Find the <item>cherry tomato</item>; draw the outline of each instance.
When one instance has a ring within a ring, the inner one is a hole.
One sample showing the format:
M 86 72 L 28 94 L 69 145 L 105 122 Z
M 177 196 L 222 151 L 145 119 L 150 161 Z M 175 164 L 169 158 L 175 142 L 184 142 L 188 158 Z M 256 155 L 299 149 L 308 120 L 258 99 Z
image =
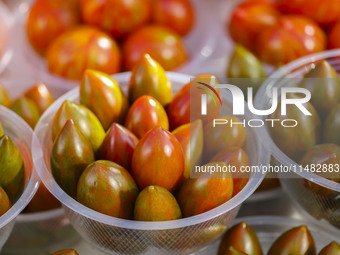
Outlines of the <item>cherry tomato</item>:
M 230 35 L 235 42 L 240 44 L 252 51 L 255 52 L 256 46 L 255 42 L 259 34 L 266 28 L 274 26 L 276 24 L 279 13 L 275 8 L 272 2 L 265 0 L 247 0 L 238 6 L 233 12 L 229 25 L 229 31 Z
M 307 55 L 325 50 L 326 46 L 326 37 L 324 33 L 321 29 L 315 22 L 308 18 L 301 16 L 287 15 L 280 18 L 277 25 L 274 26 L 263 31 L 258 38 L 257 47 L 258 45 L 257 52 L 260 59 L 270 64 L 278 66 L 292 61 L 296 59 Z
M 189 33 L 193 25 L 194 21 L 194 13 L 193 8 L 189 0 L 155 0 L 153 8 L 153 21 L 160 24 L 164 25 L 172 29 L 180 35 L 183 36 Z
M 93 69 L 97 71 L 101 71 L 108 74 L 113 74 L 120 71 L 120 54 L 118 46 L 114 40 L 104 33 L 94 28 L 82 26 L 84 27 L 77 27 L 62 34 L 53 41 L 48 48 L 46 54 L 47 62 L 49 71 L 53 73 L 69 79 L 80 80 L 83 74 L 86 69 Z
M 143 56 L 147 53 L 161 65 L 165 70 L 173 70 L 185 63 L 188 59 L 188 54 L 185 46 L 180 36 L 175 33 L 171 30 L 163 26 L 157 25 L 149 25 L 137 30 L 127 38 L 123 45 L 124 66 L 126 70 L 131 70 L 137 62 L 139 62 Z
M 31 9 L 28 17 L 26 27 L 28 39 L 33 47 L 38 53 L 43 55 L 48 47 L 52 40 L 65 31 L 70 27 L 80 23 L 80 15 L 79 8 L 78 4 L 76 0 L 57 0 L 59 1 L 51 0 L 36 0 Z
M 340 1 L 338 0 L 281 0 L 280 5 L 281 9 L 284 13 L 297 14 L 303 15 L 311 18 L 320 24 L 324 25 L 328 25 L 333 23 L 339 20 L 340 14 Z
M 95 26 L 109 33 L 116 38 L 122 38 L 126 36 L 134 30 L 139 27 L 146 23 L 151 17 L 151 2 L 148 0 L 81 0 L 81 10 L 83 18 L 86 24 L 90 25 Z

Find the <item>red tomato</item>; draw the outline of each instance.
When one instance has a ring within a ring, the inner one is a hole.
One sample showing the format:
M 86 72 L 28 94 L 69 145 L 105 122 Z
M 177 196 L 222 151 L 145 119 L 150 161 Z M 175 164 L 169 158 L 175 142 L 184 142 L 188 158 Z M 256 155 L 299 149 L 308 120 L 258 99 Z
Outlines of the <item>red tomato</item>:
M 155 0 L 153 8 L 153 21 L 168 27 L 172 29 L 179 34 L 183 36 L 190 32 L 194 22 L 194 13 L 193 8 L 189 0 Z
M 340 48 L 340 21 L 334 25 L 330 31 L 328 35 L 328 37 L 329 43 L 328 41 L 329 48 L 333 49 L 336 48 Z
M 281 9 L 284 13 L 297 14 L 307 16 L 311 18 L 317 22 L 323 25 L 328 25 L 333 23 L 339 20 L 340 16 L 340 0 L 281 0 L 280 5 Z
M 134 152 L 131 165 L 132 169 L 132 174 L 138 186 L 142 189 L 151 185 L 156 185 L 165 188 L 171 192 L 174 191 L 182 179 L 184 171 L 184 158 L 181 145 L 174 135 L 159 126 L 157 126 L 148 132 L 139 142 Z
M 213 99 L 210 97 L 208 97 L 207 102 L 207 109 L 208 115 L 202 116 L 199 111 L 194 111 L 190 112 L 190 109 L 200 109 L 201 99 L 201 95 L 206 92 L 203 92 L 195 87 L 200 86 L 199 81 L 213 86 L 215 83 L 219 83 L 215 76 L 211 75 L 199 75 L 193 80 L 189 83 L 183 86 L 181 90 L 177 92 L 173 99 L 167 107 L 167 112 L 170 124 L 171 130 L 188 123 L 197 119 L 201 119 L 203 123 L 209 122 L 209 121 L 218 116 L 220 109 L 220 104 L 215 105 Z M 219 89 L 215 89 L 218 94 L 220 93 Z M 191 102 L 193 104 L 190 106 Z
M 77 27 L 62 34 L 53 41 L 48 48 L 46 55 L 49 71 L 53 73 L 69 79 L 80 80 L 83 74 L 86 69 L 91 69 L 109 74 L 113 74 L 120 71 L 120 52 L 118 46 L 114 40 L 104 33 L 94 28 L 83 26 L 85 27 Z
M 161 65 L 165 70 L 172 70 L 177 68 L 187 61 L 188 55 L 186 48 L 180 36 L 165 27 L 158 25 L 149 25 L 138 30 L 131 34 L 123 44 L 123 48 L 124 66 L 126 70 L 131 70 L 137 62 L 139 62 L 143 56 L 147 53 Z
M 308 18 L 302 16 L 286 15 L 288 16 L 283 16 L 279 19 L 278 24 L 271 28 L 267 29 L 261 33 L 257 43 L 258 48 L 257 51 L 260 59 L 268 63 L 278 66 L 292 61 L 303 56 L 325 50 L 326 46 L 326 38 L 325 34 L 318 25 Z
M 265 0 L 248 0 L 239 5 L 234 11 L 231 18 L 229 25 L 229 31 L 230 35 L 235 42 L 241 44 L 255 53 L 256 47 L 255 42 L 258 36 L 263 30 L 276 24 L 279 13 L 275 8 L 272 2 Z
M 221 151 L 213 157 L 210 161 L 211 162 L 219 162 L 221 161 L 226 163 L 226 165 L 234 166 L 237 170 L 236 172 L 232 173 L 233 179 L 234 188 L 233 189 L 233 197 L 239 193 L 246 185 L 248 181 L 249 177 L 249 173 L 243 173 L 242 171 L 242 167 L 245 167 L 250 165 L 249 159 L 247 154 L 242 148 L 236 147 L 231 147 L 222 151 Z
M 31 9 L 28 16 L 27 25 L 27 35 L 30 42 L 34 49 L 40 54 L 44 54 L 47 48 L 53 39 L 70 27 L 80 23 L 80 18 L 79 7 L 77 1 L 63 0 L 36 0 Z
M 116 38 L 122 38 L 126 36 L 130 33 L 135 29 L 143 25 L 150 19 L 151 15 L 151 4 L 149 0 L 81 0 L 81 9 L 83 18 L 85 22 L 90 25 L 95 26 L 104 30 L 111 34 Z

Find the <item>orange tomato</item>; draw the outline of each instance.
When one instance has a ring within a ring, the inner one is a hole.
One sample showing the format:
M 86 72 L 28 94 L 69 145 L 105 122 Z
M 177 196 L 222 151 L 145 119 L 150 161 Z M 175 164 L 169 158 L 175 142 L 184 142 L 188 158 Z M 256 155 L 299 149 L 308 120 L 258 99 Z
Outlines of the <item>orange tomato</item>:
M 153 8 L 153 21 L 160 24 L 164 25 L 172 29 L 180 35 L 183 36 L 189 33 L 193 25 L 194 21 L 194 13 L 193 8 L 189 0 L 155 0 Z
M 31 9 L 29 13 L 26 26 L 27 34 L 29 40 L 34 49 L 40 54 L 44 54 L 47 48 L 53 39 L 65 31 L 70 27 L 80 23 L 80 16 L 79 7 L 77 1 L 73 0 L 57 0 L 59 1 L 51 0 L 36 0 Z
M 134 30 L 139 27 L 146 23 L 151 17 L 151 2 L 148 0 L 100 0 L 102 1 L 94 0 L 81 0 L 81 10 L 83 18 L 86 24 L 94 26 L 99 28 L 109 33 L 116 38 L 122 38 L 126 36 Z
M 149 25 L 137 30 L 127 38 L 123 45 L 124 66 L 126 70 L 131 70 L 138 61 L 147 53 L 161 65 L 166 70 L 173 70 L 185 63 L 188 59 L 188 55 L 186 47 L 182 41 L 181 37 L 168 28 L 158 25 Z
M 46 56 L 49 72 L 62 76 L 69 79 L 80 80 L 86 69 L 91 69 L 109 74 L 113 74 L 120 71 L 120 52 L 118 46 L 114 40 L 104 33 L 94 28 L 82 26 L 70 30 L 62 34 L 53 41 L 48 48 L 46 54 Z

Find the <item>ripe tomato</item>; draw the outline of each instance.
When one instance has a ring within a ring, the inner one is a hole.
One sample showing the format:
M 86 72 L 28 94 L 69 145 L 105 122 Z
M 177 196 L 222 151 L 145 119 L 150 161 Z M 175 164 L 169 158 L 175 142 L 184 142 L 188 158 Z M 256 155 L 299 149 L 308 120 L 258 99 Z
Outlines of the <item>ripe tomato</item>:
M 329 43 L 328 41 L 329 48 L 333 49 L 336 48 L 340 48 L 340 22 L 339 22 L 335 24 L 329 32 L 328 37 Z
M 188 55 L 186 48 L 180 37 L 169 29 L 159 25 L 149 25 L 138 30 L 131 34 L 126 40 L 123 45 L 124 66 L 126 70 L 131 70 L 138 61 L 147 53 L 161 65 L 165 70 L 172 70 L 177 68 L 187 61 Z
M 135 29 L 141 26 L 147 22 L 151 17 L 151 4 L 149 0 L 100 0 L 102 1 L 94 0 L 81 0 L 81 10 L 83 18 L 86 24 L 98 27 L 106 31 L 112 35 L 116 38 L 122 38 L 126 36 L 130 33 Z
M 40 54 L 44 54 L 47 48 L 53 39 L 65 31 L 70 27 L 80 23 L 80 16 L 79 7 L 77 1 L 63 0 L 37 0 L 33 5 L 29 13 L 26 27 L 27 31 L 27 35 L 30 42 L 34 49 Z
M 193 8 L 189 0 L 154 0 L 153 12 L 152 17 L 153 15 L 153 21 L 168 27 L 172 29 L 180 35 L 183 36 L 190 32 L 194 22 L 194 13 Z
M 340 14 L 340 1 L 338 0 L 281 0 L 280 5 L 281 9 L 284 13 L 297 14 L 307 16 L 311 18 L 320 24 L 324 25 L 328 25 L 333 23 L 339 20 Z
M 77 27 L 62 34 L 51 43 L 46 53 L 46 57 L 49 71 L 53 73 L 69 79 L 80 80 L 83 74 L 86 69 L 91 69 L 103 72 L 109 74 L 113 74 L 120 71 L 120 52 L 116 42 L 103 32 L 93 28 L 83 26 L 85 27 Z
M 238 6 L 233 12 L 229 25 L 229 31 L 230 35 L 235 42 L 240 44 L 252 51 L 255 52 L 256 46 L 255 42 L 258 36 L 263 30 L 276 24 L 279 13 L 275 8 L 272 2 L 265 0 L 247 0 Z
M 326 46 L 326 36 L 319 26 L 314 22 L 308 18 L 302 16 L 288 15 L 281 17 L 276 25 L 263 31 L 258 38 L 257 47 L 258 45 L 257 51 L 259 58 L 268 63 L 278 66 L 292 61 L 303 56 L 325 50 Z

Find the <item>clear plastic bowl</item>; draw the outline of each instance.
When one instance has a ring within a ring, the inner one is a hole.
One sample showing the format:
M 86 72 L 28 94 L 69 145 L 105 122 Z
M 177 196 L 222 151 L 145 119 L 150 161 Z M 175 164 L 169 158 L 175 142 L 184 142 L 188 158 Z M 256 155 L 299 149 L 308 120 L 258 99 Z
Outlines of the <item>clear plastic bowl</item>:
M 74 227 L 85 240 L 100 249 L 111 254 L 140 254 L 144 253 L 151 254 L 165 254 L 177 252 L 183 254 L 187 254 L 201 250 L 218 239 L 233 221 L 243 201 L 251 195 L 262 181 L 263 177 L 262 173 L 253 174 L 244 189 L 236 196 L 229 201 L 214 209 L 202 214 L 188 218 L 171 221 L 150 223 L 127 220 L 111 217 L 92 210 L 79 203 L 67 195 L 57 184 L 50 172 L 50 154 L 52 145 L 51 132 L 51 127 L 54 114 L 60 106 L 66 99 L 77 102 L 79 98 L 79 89 L 75 88 L 57 100 L 44 114 L 37 125 L 35 131 L 37 136 L 33 143 L 34 163 L 43 182 L 53 195 L 62 202 L 67 216 Z M 267 164 L 269 159 L 263 152 L 258 136 L 254 129 L 249 129 L 246 149 L 250 158 L 251 164 Z M 190 76 L 176 73 L 168 72 L 167 76 L 172 82 L 175 92 L 190 80 Z M 122 89 L 126 92 L 131 73 L 122 73 L 112 76 L 120 85 Z
M 25 188 L 21 196 L 14 204 L 5 214 L 0 217 L 0 251 L 10 234 L 13 228 L 15 221 L 16 216 L 23 210 L 32 198 L 36 191 L 39 185 L 39 179 L 34 169 L 30 152 L 31 150 L 31 144 L 33 133 L 32 129 L 26 124 L 26 122 L 13 112 L 10 110 L 0 105 L 0 122 L 2 125 L 5 133 L 9 135 L 20 150 L 24 161 L 26 174 L 25 179 Z
M 302 225 L 306 225 L 310 231 L 314 239 L 316 245 L 317 251 L 320 251 L 323 247 L 327 245 L 332 241 L 340 242 L 339 232 L 337 229 L 324 225 L 319 222 L 312 222 L 301 219 L 294 219 L 285 217 L 273 216 L 253 216 L 251 217 L 237 218 L 233 225 L 241 222 L 245 222 L 252 227 L 255 231 L 258 237 L 261 244 L 263 250 L 263 254 L 266 254 L 273 243 L 281 234 L 290 229 Z M 211 248 L 210 254 L 216 254 L 219 246 L 219 241 L 212 250 Z
M 48 251 L 54 251 L 61 247 L 66 247 L 77 242 L 80 238 L 76 231 L 72 227 L 66 217 L 62 208 L 51 210 L 45 212 L 33 213 L 22 213 L 17 216 L 13 230 L 11 234 L 3 248 L 3 251 L 7 254 L 26 254 L 29 250 L 31 253 L 40 254 L 37 252 Z M 13 79 L 1 80 L 1 82 L 8 91 L 11 98 L 14 99 L 21 95 L 35 83 L 35 80 L 26 79 L 22 81 L 13 81 Z M 60 96 L 61 93 L 66 91 L 60 91 L 59 88 L 50 88 L 54 96 Z
M 321 219 L 334 225 L 340 228 L 340 184 L 326 179 L 314 173 L 306 171 L 294 173 L 280 173 L 280 181 L 284 190 L 290 197 L 293 202 L 303 211 L 317 219 Z M 272 74 L 268 79 L 261 87 L 256 96 L 255 102 L 257 109 L 268 109 L 271 104 L 271 90 L 274 86 L 279 88 L 288 85 L 283 78 L 303 78 L 304 75 L 313 68 L 315 63 L 321 60 L 327 60 L 335 69 L 340 74 L 340 50 L 330 50 L 301 58 L 281 68 Z M 266 142 L 266 146 L 270 149 L 272 154 L 279 163 L 288 166 L 294 166 L 298 167 L 298 164 L 292 160 L 278 148 L 271 138 L 267 128 L 260 130 L 261 141 Z M 335 197 L 327 199 L 307 188 L 305 184 L 306 180 L 318 186 L 334 191 Z
M 0 47 L 0 73 L 2 73 L 5 69 L 9 63 L 11 59 L 13 54 L 12 41 L 13 37 L 13 33 L 12 33 L 14 21 L 12 13 L 8 10 L 7 6 L 2 2 L 0 0 L 0 32 L 1 36 Z
M 194 8 L 196 16 L 195 22 L 191 32 L 184 37 L 184 41 L 189 51 L 190 57 L 189 61 L 178 69 L 177 71 L 194 75 L 205 71 L 201 69 L 205 62 L 209 58 L 215 49 L 216 41 L 216 37 L 214 35 L 215 30 L 213 29 L 215 25 L 213 21 L 207 1 L 203 0 L 191 0 L 192 4 Z M 62 87 L 67 90 L 73 89 L 78 85 L 78 81 L 69 80 L 51 73 L 49 71 L 45 59 L 38 55 L 31 46 L 26 35 L 26 21 L 29 10 L 34 0 L 26 0 L 19 4 L 16 9 L 15 16 L 16 21 L 15 28 L 18 32 L 16 50 L 21 51 L 24 58 L 26 68 L 30 70 L 30 74 L 35 78 L 56 87 Z

